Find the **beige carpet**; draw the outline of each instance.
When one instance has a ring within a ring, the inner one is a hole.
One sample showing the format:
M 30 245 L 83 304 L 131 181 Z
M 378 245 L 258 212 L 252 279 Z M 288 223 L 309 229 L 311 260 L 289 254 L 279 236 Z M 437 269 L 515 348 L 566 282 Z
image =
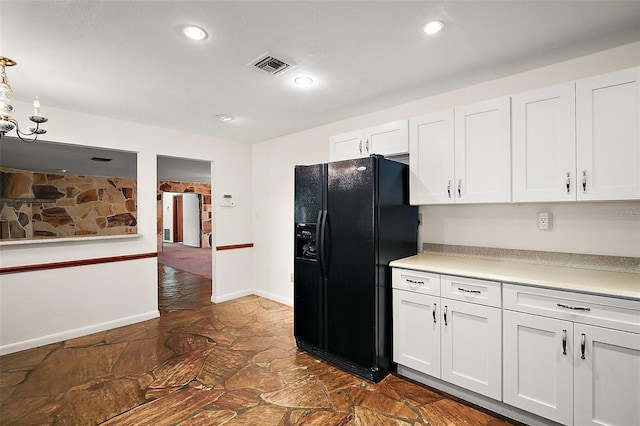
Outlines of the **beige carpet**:
M 212 249 L 208 248 L 200 248 L 185 246 L 178 243 L 163 243 L 163 251 L 158 253 L 158 263 L 170 266 L 188 272 L 206 277 L 212 279 Z

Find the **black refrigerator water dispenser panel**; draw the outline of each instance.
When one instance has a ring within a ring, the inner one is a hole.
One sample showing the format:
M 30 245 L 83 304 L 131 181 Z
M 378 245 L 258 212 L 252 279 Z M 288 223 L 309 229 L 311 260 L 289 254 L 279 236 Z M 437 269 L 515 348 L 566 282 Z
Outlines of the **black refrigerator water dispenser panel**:
M 317 256 L 316 245 L 316 236 L 317 224 L 308 224 L 296 224 L 296 231 L 295 254 L 296 259 L 300 259 L 312 261 L 316 261 Z

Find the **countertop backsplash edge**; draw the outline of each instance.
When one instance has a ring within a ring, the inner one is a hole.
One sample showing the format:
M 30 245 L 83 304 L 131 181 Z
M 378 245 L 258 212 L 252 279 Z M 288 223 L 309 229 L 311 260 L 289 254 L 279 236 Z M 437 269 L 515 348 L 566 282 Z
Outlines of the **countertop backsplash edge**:
M 636 257 L 613 256 L 571 253 L 498 248 L 428 243 L 423 243 L 423 252 L 452 256 L 467 257 L 479 259 L 521 262 L 543 265 L 577 268 L 612 272 L 631 273 L 640 273 L 640 258 Z

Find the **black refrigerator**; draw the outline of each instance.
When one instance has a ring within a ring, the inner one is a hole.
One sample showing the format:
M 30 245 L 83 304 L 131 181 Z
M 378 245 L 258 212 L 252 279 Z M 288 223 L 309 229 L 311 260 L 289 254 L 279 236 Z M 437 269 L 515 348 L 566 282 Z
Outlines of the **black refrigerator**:
M 374 382 L 381 380 L 392 369 L 391 348 L 391 272 L 388 265 L 390 261 L 417 254 L 418 207 L 409 205 L 408 166 L 376 155 L 364 158 L 315 165 L 295 167 L 295 215 L 294 300 L 294 334 L 299 348 L 334 365 Z

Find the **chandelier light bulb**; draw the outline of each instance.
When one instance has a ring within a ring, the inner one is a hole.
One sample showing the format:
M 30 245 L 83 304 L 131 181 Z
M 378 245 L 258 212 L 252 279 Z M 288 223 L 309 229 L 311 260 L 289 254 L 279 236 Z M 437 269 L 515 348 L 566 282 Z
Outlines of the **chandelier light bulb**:
M 33 102 L 34 108 L 34 115 L 27 117 L 31 122 L 35 124 L 35 127 L 30 127 L 28 132 L 22 132 L 19 127 L 19 123 L 11 115 L 15 108 L 9 103 L 13 96 L 13 92 L 6 71 L 6 67 L 16 66 L 16 62 L 8 58 L 0 56 L 1 77 L 0 82 L 0 138 L 15 128 L 16 134 L 21 141 L 31 143 L 36 141 L 39 135 L 46 133 L 46 130 L 39 126 L 49 120 L 40 115 L 40 102 L 37 96 Z

